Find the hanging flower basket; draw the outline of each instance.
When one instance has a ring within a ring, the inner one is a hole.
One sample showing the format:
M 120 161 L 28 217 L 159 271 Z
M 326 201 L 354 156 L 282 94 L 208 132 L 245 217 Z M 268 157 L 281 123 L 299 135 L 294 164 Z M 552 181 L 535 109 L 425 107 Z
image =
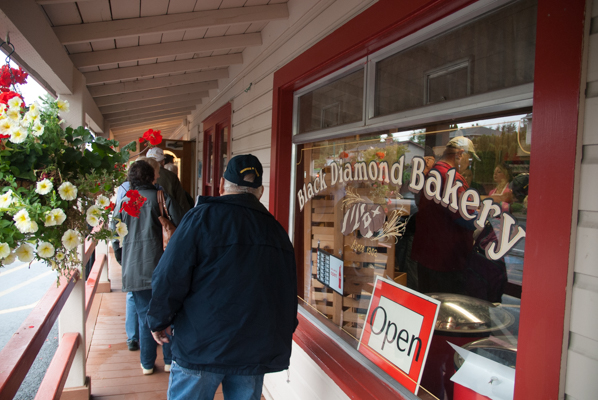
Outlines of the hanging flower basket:
M 24 83 L 27 73 L 5 65 L 0 72 L 0 266 L 10 265 L 18 258 L 21 262 L 44 261 L 64 276 L 81 264 L 77 249 L 86 237 L 96 241 L 114 239 L 126 235 L 126 226 L 121 222 L 114 231 L 109 229 L 109 217 L 115 205 L 109 201 L 117 187 L 126 179 L 125 165 L 129 158 L 129 151 L 135 151 L 135 142 L 117 151 L 118 143 L 98 136 L 94 137 L 91 132 L 83 127 L 62 129 L 60 114 L 68 111 L 68 102 L 51 98 L 25 105 L 20 94 L 9 88 L 6 83 Z

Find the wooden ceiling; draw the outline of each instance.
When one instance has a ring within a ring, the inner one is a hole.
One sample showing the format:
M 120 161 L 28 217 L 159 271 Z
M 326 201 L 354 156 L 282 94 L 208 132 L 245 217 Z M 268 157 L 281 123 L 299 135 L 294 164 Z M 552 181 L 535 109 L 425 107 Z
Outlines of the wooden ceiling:
M 140 137 L 142 132 L 149 128 L 161 130 L 166 137 L 182 126 L 198 104 L 209 99 L 211 93 L 218 94 L 219 80 L 229 78 L 228 66 L 242 64 L 244 48 L 262 45 L 261 32 L 270 21 L 288 18 L 287 0 L 36 0 L 47 16 L 59 41 L 63 44 L 73 63 L 85 76 L 89 91 L 110 127 L 116 139 L 123 145 Z

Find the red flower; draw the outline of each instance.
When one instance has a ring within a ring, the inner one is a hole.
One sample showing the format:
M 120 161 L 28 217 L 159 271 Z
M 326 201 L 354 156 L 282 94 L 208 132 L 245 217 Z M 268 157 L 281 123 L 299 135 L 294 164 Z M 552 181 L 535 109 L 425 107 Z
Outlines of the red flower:
M 342 151 L 339 155 L 340 158 L 344 159 L 349 157 L 348 153 L 344 151 Z
M 0 94 L 0 104 L 5 104 L 7 105 L 9 100 L 13 98 L 14 97 L 18 97 L 22 99 L 20 100 L 23 100 L 22 96 L 17 93 L 13 91 L 5 91 Z
M 126 197 L 130 199 L 127 201 L 123 201 L 120 212 L 124 211 L 128 214 L 135 218 L 139 217 L 141 208 L 148 198 L 141 196 L 137 190 L 130 190 L 126 193 Z
M 385 157 L 385 153 L 383 152 L 376 152 L 376 155 L 381 159 Z
M 148 141 L 149 141 L 152 146 L 155 146 L 161 143 L 162 140 L 161 131 L 153 131 L 153 129 L 149 129 L 149 130 L 145 132 L 141 138 L 139 138 L 139 142 L 142 143 L 147 140 Z
M 0 87 L 3 92 L 8 91 L 10 86 L 14 84 L 25 84 L 28 74 L 19 67 L 18 69 L 14 68 L 10 68 L 9 65 L 5 65 L 0 68 Z
M 105 207 L 105 210 L 113 211 L 115 207 L 115 203 L 111 202 L 110 202 L 109 206 Z
M 7 139 L 11 137 L 11 135 L 7 134 L 0 134 L 0 139 Z

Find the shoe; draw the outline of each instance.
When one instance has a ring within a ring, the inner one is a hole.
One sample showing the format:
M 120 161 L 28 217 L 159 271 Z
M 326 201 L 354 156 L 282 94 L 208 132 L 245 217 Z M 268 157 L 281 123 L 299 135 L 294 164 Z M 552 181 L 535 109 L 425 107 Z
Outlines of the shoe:
M 149 375 L 153 374 L 154 369 L 153 368 L 147 369 L 144 368 L 143 365 L 141 365 L 142 371 L 144 375 Z
M 130 351 L 134 351 L 139 350 L 139 345 L 138 341 L 134 340 L 130 340 L 132 341 L 127 341 L 128 350 Z
M 165 364 L 164 369 L 165 372 L 169 373 L 171 370 L 171 364 Z

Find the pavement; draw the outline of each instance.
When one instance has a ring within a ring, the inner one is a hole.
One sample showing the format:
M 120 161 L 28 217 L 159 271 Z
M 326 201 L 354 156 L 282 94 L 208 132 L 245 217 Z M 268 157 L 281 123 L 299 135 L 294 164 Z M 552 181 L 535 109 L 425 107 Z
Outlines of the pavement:
M 3 348 L 25 320 L 33 308 L 51 286 L 56 284 L 56 273 L 43 263 L 35 262 L 30 265 L 18 261 L 8 266 L 0 268 L 0 348 Z M 38 388 L 52 359 L 58 345 L 58 323 L 56 323 L 50 332 L 32 367 L 16 395 L 14 400 L 25 400 L 34 399 Z

